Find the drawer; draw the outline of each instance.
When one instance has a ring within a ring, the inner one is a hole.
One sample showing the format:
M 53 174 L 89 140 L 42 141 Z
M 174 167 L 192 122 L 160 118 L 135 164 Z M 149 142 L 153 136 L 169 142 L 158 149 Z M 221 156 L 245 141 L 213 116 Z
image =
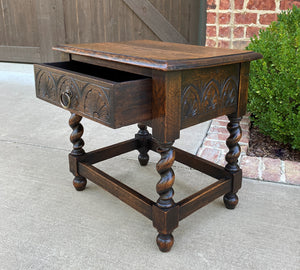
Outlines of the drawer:
M 80 115 L 86 117 L 113 128 L 117 128 L 143 121 L 150 120 L 152 116 L 151 109 L 152 85 L 152 79 L 144 76 L 74 61 L 64 62 L 45 64 L 38 64 L 34 65 L 36 88 L 36 96 L 41 99 Z

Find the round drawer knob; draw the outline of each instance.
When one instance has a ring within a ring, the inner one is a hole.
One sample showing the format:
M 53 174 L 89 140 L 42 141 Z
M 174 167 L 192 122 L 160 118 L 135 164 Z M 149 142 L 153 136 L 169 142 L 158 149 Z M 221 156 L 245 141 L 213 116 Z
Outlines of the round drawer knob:
M 60 102 L 62 106 L 62 107 L 66 109 L 70 107 L 71 103 L 72 92 L 68 89 L 62 93 L 61 94 L 60 98 Z

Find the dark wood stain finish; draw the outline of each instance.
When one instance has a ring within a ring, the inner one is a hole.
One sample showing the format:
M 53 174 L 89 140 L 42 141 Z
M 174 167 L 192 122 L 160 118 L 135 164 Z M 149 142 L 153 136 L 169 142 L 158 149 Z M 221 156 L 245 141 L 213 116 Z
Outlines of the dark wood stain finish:
M 247 105 L 248 95 L 249 76 L 250 66 L 250 62 L 245 62 L 247 63 L 241 63 L 240 66 L 240 70 L 239 89 L 238 95 L 237 108 L 236 113 L 238 117 L 241 117 L 246 114 Z
M 214 117 L 235 112 L 237 105 L 239 85 L 239 64 L 233 64 L 220 67 L 201 69 L 196 69 L 182 72 L 182 76 L 181 111 L 182 111 L 181 118 L 181 127 L 185 128 L 210 119 L 213 114 Z
M 249 61 L 261 58 L 259 54 L 253 52 L 199 47 L 195 46 L 149 41 L 135 41 L 123 43 L 66 45 L 56 49 L 70 55 L 70 62 L 35 66 L 37 97 L 68 110 L 72 113 L 69 123 L 73 131 L 70 138 L 74 148 L 69 156 L 70 171 L 74 174 L 74 185 L 77 190 L 84 190 L 87 178 L 100 186 L 151 220 L 158 233 L 156 240 L 160 250 L 167 253 L 175 242 L 172 233 L 180 221 L 217 198 L 223 195 L 224 204 L 229 209 L 234 209 L 238 202 L 237 192 L 241 188 L 242 172 L 237 163 L 240 152 L 239 142 L 241 135 L 240 120 L 246 109 L 249 65 Z M 230 134 L 226 142 L 229 151 L 226 156 L 227 165 L 223 167 L 172 146 L 175 140 L 179 138 L 181 129 L 215 117 L 226 114 L 230 121 L 227 127 Z M 139 151 L 138 160 L 142 166 L 147 165 L 149 158 L 148 151 L 152 150 L 160 154 L 161 158 L 155 166 L 160 177 L 156 186 L 158 197 L 156 203 L 92 165 L 135 149 Z M 83 128 L 80 122 L 83 116 L 114 128 L 138 122 L 139 130 L 134 139 L 123 142 L 87 153 L 83 149 L 84 143 L 82 139 Z M 216 182 L 178 202 L 173 200 L 175 175 L 172 166 L 175 160 L 216 179 Z M 134 8 L 140 8 L 132 1 L 125 1 Z M 153 135 L 148 132 L 147 126 L 151 126 Z
M 76 55 L 81 55 L 91 57 L 98 59 L 137 66 L 166 71 L 175 70 L 180 70 L 224 65 L 236 63 L 249 62 L 249 61 L 261 58 L 261 55 L 255 52 L 229 49 L 222 49 L 192 45 L 190 45 L 155 41 L 135 40 L 137 41 L 132 41 L 117 43 L 101 43 L 79 44 L 71 44 L 58 46 L 53 49 L 55 50 Z
M 138 146 L 137 148 L 140 154 L 138 155 L 138 159 L 140 163 L 141 166 L 145 166 L 148 164 L 149 158 L 148 152 L 150 148 L 150 140 L 152 139 L 152 135 L 148 132 L 147 127 L 146 125 L 142 124 L 138 124 L 139 130 L 137 134 L 136 133 L 135 138 L 138 142 Z
M 48 64 L 36 64 L 34 69 L 36 80 L 36 93 L 39 98 L 61 107 L 65 107 L 71 111 L 111 127 L 116 128 L 134 123 L 151 119 L 151 99 L 152 95 L 151 90 L 151 79 L 138 75 L 130 73 L 82 64 L 74 62 L 64 62 Z
M 72 132 L 70 136 L 70 140 L 73 145 L 73 149 L 71 153 L 70 154 L 71 157 L 79 157 L 84 155 L 85 153 L 84 148 L 83 150 L 84 142 L 82 138 L 81 138 L 84 130 L 82 125 L 80 123 L 82 117 L 73 113 L 72 113 L 70 118 L 69 120 L 69 124 L 73 131 Z M 87 181 L 86 178 L 79 174 L 77 166 L 76 167 L 76 163 L 74 168 L 76 168 L 71 172 L 74 174 L 73 185 L 77 191 L 81 191 L 85 189 Z M 70 168 L 72 167 L 70 161 Z
M 231 183 L 230 179 L 227 179 L 227 180 L 215 182 L 215 183 L 205 188 L 186 198 L 177 203 L 180 207 L 179 218 L 179 220 L 181 220 L 188 216 L 197 210 L 211 202 L 221 196 L 225 193 L 230 189 Z
M 163 72 L 154 70 L 152 80 L 153 80 L 152 95 L 154 97 L 152 101 L 152 120 L 151 124 L 153 131 L 153 136 L 162 143 L 170 143 L 179 137 L 181 112 L 180 109 L 181 108 L 180 104 L 181 100 L 180 97 L 181 79 L 180 72 Z

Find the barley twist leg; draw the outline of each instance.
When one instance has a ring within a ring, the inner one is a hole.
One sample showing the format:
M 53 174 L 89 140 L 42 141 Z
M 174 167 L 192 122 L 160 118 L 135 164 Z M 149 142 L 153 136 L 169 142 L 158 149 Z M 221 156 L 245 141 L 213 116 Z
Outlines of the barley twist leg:
M 227 126 L 227 128 L 230 134 L 226 141 L 226 144 L 229 150 L 225 157 L 227 164 L 225 167 L 226 170 L 232 173 L 237 173 L 240 169 L 238 165 L 238 159 L 240 155 L 241 151 L 241 149 L 238 142 L 239 142 L 242 136 L 242 131 L 240 125 L 241 117 L 237 117 L 234 115 L 228 115 L 228 117 L 230 121 Z M 226 207 L 226 208 L 230 209 L 234 209 L 238 203 L 238 197 L 236 193 L 235 192 L 231 192 L 224 195 L 223 200 Z
M 159 198 L 157 201 L 157 206 L 163 209 L 168 209 L 172 208 L 175 204 L 173 199 L 174 191 L 172 187 L 174 183 L 175 177 L 173 170 L 171 168 L 174 162 L 175 158 L 175 153 L 172 147 L 173 142 L 168 144 L 161 144 L 157 151 L 160 153 L 161 157 L 156 166 L 156 168 L 161 177 L 160 181 L 157 183 L 156 188 L 158 195 L 159 193 Z M 173 245 L 174 241 L 173 235 L 171 233 L 165 233 L 159 232 L 156 240 L 158 246 L 161 251 L 166 252 L 170 250 Z
M 70 118 L 69 120 L 69 124 L 73 131 L 72 132 L 70 136 L 70 141 L 71 141 L 73 145 L 73 149 L 71 153 L 70 154 L 75 156 L 79 156 L 85 154 L 85 152 L 83 148 L 84 144 L 82 137 L 84 131 L 83 127 L 80 123 L 82 117 L 76 114 L 72 113 Z M 74 176 L 73 185 L 77 191 L 81 191 L 85 189 L 87 181 L 86 178 L 85 178 L 81 176 L 77 173 L 75 173 Z

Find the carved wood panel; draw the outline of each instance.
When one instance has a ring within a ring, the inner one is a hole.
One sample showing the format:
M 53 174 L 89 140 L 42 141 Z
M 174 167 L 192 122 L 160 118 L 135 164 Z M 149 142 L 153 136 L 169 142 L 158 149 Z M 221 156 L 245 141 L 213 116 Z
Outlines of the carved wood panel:
M 181 105 L 181 115 L 182 127 L 186 127 L 192 124 L 203 119 L 207 115 L 218 115 L 225 114 L 231 111 L 233 112 L 237 105 L 239 78 L 239 64 L 233 64 L 235 65 L 195 70 L 182 73 Z
M 112 116 L 111 107 L 112 99 L 109 87 L 106 87 L 95 83 L 82 80 L 63 74 L 58 73 L 48 70 L 35 67 L 36 89 L 37 96 L 42 99 L 51 102 L 58 106 L 62 107 L 60 99 L 62 94 L 66 92 L 70 92 L 70 102 L 69 109 L 79 111 L 93 119 L 111 125 L 112 123 Z

